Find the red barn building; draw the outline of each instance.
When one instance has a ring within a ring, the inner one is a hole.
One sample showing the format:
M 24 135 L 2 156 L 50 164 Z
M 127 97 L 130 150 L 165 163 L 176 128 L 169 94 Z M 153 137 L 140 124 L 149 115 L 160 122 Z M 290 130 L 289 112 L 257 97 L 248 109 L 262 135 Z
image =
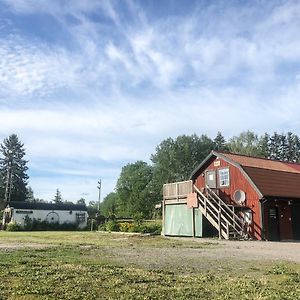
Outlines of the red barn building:
M 265 159 L 235 154 L 212 151 L 206 158 L 193 172 L 189 181 L 178 183 L 177 191 L 170 191 L 170 183 L 164 186 L 163 214 L 164 224 L 168 223 L 166 212 L 169 206 L 177 202 L 192 208 L 192 210 L 199 210 L 204 217 L 218 230 L 219 236 L 227 239 L 232 236 L 239 237 L 250 237 L 254 239 L 279 240 L 300 240 L 300 164 Z M 197 227 L 197 220 L 192 213 L 192 228 L 194 234 Z M 178 193 L 180 189 L 186 192 Z M 179 186 L 184 184 L 185 188 Z

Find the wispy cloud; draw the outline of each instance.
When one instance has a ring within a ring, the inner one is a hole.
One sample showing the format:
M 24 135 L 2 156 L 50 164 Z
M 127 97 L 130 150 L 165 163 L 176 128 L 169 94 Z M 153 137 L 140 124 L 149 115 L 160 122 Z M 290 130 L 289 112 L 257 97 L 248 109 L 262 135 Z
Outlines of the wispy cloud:
M 30 182 L 40 195 L 49 195 L 58 182 L 63 183 L 67 193 L 74 199 L 87 190 L 92 189 L 89 200 L 95 199 L 97 191 L 93 186 L 102 174 L 107 181 L 107 187 L 112 189 L 122 165 L 138 159 L 148 160 L 156 145 L 164 138 L 186 133 L 205 133 L 214 136 L 219 129 L 228 137 L 248 128 L 258 132 L 291 130 L 297 133 L 299 127 L 298 116 L 300 112 L 298 108 L 300 66 L 299 62 L 300 50 L 299 32 L 300 20 L 300 4 L 295 1 L 252 2 L 240 4 L 231 1 L 210 3 L 195 2 L 171 14 L 172 0 L 157 4 L 165 12 L 157 17 L 157 11 L 142 1 L 14 1 L 2 0 L 0 18 L 0 139 L 15 131 L 25 144 L 32 171 Z M 53 25 L 58 30 L 53 34 Z

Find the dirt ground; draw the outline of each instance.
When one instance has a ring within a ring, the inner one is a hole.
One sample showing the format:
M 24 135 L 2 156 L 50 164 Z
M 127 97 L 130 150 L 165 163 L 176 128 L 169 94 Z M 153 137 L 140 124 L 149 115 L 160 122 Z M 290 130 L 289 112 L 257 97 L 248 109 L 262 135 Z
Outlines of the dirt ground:
M 244 241 L 222 240 L 220 241 L 216 240 L 220 247 L 207 248 L 202 252 L 207 256 L 214 258 L 230 258 L 234 257 L 238 259 L 249 260 L 282 260 L 294 262 L 300 262 L 300 242 L 278 242 L 256 241 Z M 210 239 L 193 239 L 187 238 L 187 240 L 194 240 L 196 243 L 205 244 L 213 241 Z
M 255 267 L 267 266 L 274 263 L 291 262 L 300 263 L 300 243 L 294 242 L 271 242 L 249 241 L 233 241 L 205 239 L 175 238 L 170 238 L 179 242 L 181 246 L 167 247 L 140 247 L 133 245 L 129 247 L 112 248 L 102 249 L 101 255 L 107 258 L 120 263 L 122 265 L 128 265 L 144 267 L 151 269 L 165 269 L 174 270 L 174 266 L 180 272 L 185 273 L 196 272 L 200 270 L 208 271 L 217 268 L 222 272 L 228 270 L 239 272 L 245 272 L 246 270 L 255 271 Z M 96 250 L 95 255 L 98 255 Z
M 48 244 L 30 243 L 1 243 L 0 241 L 0 251 L 11 251 L 21 249 L 41 249 L 46 248 L 51 246 Z
M 91 244 L 80 246 L 87 254 L 96 259 L 104 260 L 122 265 L 127 265 L 138 266 L 149 269 L 167 269 L 174 270 L 174 266 L 179 272 L 195 272 L 198 270 L 209 270 L 216 267 L 222 270 L 244 270 L 253 268 L 253 266 L 267 265 L 271 263 L 284 262 L 284 261 L 291 262 L 300 263 L 300 242 L 276 242 L 254 241 L 231 241 L 214 239 L 170 238 L 144 236 L 116 235 L 109 235 L 98 236 L 108 242 L 114 241 L 114 246 L 105 243 L 98 245 Z M 14 251 L 18 249 L 40 249 L 56 245 L 37 243 L 4 243 L 0 241 L 0 251 Z

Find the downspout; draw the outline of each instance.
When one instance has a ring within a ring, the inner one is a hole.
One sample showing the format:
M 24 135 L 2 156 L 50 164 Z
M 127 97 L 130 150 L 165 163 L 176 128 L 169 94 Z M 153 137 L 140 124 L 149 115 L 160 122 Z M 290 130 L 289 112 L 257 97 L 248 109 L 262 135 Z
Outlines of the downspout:
M 267 201 L 269 199 L 265 199 L 263 198 L 261 199 L 260 200 L 260 214 L 261 230 L 261 239 L 264 240 L 266 239 L 265 232 L 264 213 L 265 213 L 264 209 L 264 205 Z

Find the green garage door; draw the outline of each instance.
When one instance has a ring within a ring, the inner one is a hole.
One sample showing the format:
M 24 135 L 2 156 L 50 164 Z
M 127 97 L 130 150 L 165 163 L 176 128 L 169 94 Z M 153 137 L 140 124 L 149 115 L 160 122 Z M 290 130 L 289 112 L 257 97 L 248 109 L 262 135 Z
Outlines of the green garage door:
M 164 233 L 165 235 L 178 236 L 193 236 L 193 229 L 192 225 L 193 219 L 193 209 L 188 208 L 186 204 L 174 204 L 170 205 L 165 205 L 165 212 Z M 198 209 L 194 209 L 195 215 L 195 235 L 201 238 L 202 234 L 202 215 Z

